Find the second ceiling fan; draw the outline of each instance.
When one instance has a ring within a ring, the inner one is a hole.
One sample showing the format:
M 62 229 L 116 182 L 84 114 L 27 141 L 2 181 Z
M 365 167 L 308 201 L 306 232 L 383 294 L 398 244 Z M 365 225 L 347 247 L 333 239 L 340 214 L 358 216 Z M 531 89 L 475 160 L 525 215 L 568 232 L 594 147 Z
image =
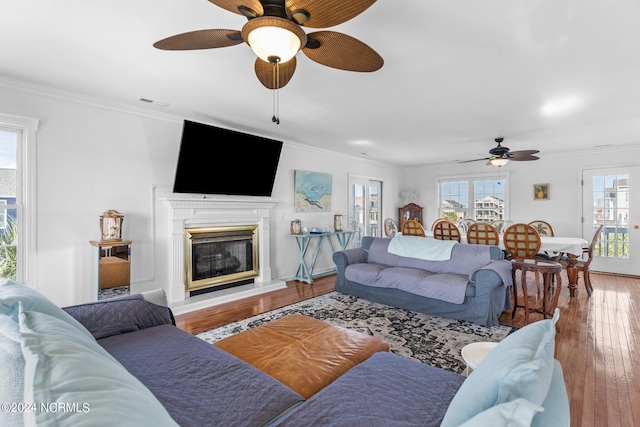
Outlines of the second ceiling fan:
M 487 165 L 502 166 L 511 161 L 532 161 L 540 159 L 533 154 L 539 153 L 539 150 L 530 150 L 510 151 L 510 149 L 501 145 L 504 140 L 501 136 L 495 139 L 497 146 L 490 150 L 489 151 L 490 157 L 458 162 L 459 163 L 465 163 L 488 160 Z

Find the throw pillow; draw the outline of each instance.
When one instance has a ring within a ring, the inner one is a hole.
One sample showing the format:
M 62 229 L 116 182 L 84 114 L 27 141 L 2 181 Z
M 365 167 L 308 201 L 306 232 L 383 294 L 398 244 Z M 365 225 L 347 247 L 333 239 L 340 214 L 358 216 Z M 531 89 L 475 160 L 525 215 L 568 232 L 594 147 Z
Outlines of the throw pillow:
M 7 281 L 4 283 L 0 284 L 0 313 L 8 315 L 14 322 L 18 323 L 18 302 L 21 302 L 24 310 L 41 312 L 57 318 L 76 328 L 86 335 L 91 337 L 90 333 L 85 327 L 42 294 L 24 285 L 11 281 Z
M 160 426 L 177 426 L 166 410 L 149 390 L 91 338 L 79 332 L 64 321 L 47 314 L 20 310 L 19 326 L 25 363 L 24 401 L 36 403 L 35 410 L 25 413 L 25 424 L 30 425 L 61 425 L 86 426 L 107 425 L 130 426 L 155 425 Z
M 520 398 L 541 406 L 549 390 L 554 366 L 555 332 L 555 324 L 560 315 L 557 308 L 553 319 L 539 321 L 528 325 L 510 335 L 498 344 L 469 376 L 462 385 L 454 397 L 443 419 L 442 427 L 459 426 L 476 415 L 494 406 Z
M 24 376 L 24 367 L 25 363 L 20 346 L 18 326 L 12 319 L 5 315 L 0 314 L 0 404 L 18 404 L 24 402 L 23 390 Z M 19 427 L 23 426 L 23 417 L 21 412 L 9 410 L 0 410 L 0 425 L 6 427 Z

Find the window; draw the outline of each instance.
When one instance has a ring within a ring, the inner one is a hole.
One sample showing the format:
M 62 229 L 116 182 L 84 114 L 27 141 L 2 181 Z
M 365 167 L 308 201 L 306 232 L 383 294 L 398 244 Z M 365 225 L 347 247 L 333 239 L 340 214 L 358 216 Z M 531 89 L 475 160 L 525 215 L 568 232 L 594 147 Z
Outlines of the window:
M 30 271 L 35 271 L 35 257 L 29 257 L 25 255 L 35 248 L 35 136 L 38 124 L 38 120 L 0 114 L 0 277 L 8 278 L 20 282 L 27 283 L 30 276 Z M 27 266 L 27 258 L 31 260 Z
M 506 188 L 508 175 L 496 177 L 495 174 L 472 177 L 439 179 L 440 200 L 439 217 L 446 218 L 455 223 L 470 219 L 476 221 L 481 221 L 490 223 L 499 220 L 503 220 L 508 217 L 507 212 Z

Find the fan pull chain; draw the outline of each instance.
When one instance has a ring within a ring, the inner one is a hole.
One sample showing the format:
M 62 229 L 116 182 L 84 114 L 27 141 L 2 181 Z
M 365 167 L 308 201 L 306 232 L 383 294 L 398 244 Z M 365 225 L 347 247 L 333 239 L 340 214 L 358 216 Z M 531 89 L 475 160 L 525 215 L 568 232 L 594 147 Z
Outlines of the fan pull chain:
M 280 124 L 279 115 L 279 64 L 280 62 L 278 57 L 273 63 L 274 64 L 273 75 L 274 81 L 273 81 L 275 89 L 273 95 L 273 113 L 272 122 L 278 125 Z

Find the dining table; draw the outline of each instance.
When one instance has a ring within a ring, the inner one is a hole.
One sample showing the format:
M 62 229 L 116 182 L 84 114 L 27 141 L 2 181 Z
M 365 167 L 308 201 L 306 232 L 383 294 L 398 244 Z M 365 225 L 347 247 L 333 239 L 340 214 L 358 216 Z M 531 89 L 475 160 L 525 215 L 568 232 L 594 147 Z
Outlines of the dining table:
M 570 297 L 575 297 L 577 287 L 578 273 L 576 265 L 578 260 L 588 248 L 589 244 L 586 240 L 580 237 L 546 236 L 540 236 L 541 245 L 540 252 L 543 252 L 556 254 L 560 257 L 566 257 L 566 268 Z M 504 250 L 503 234 L 500 235 L 499 247 Z M 460 243 L 467 243 L 466 236 L 462 233 Z M 426 231 L 426 237 L 433 238 L 433 231 Z
M 576 264 L 578 260 L 589 247 L 589 242 L 582 238 L 574 237 L 552 236 L 540 236 L 541 246 L 540 251 L 548 253 L 556 253 L 560 256 L 566 256 L 566 267 L 570 297 L 575 297 L 578 277 Z

